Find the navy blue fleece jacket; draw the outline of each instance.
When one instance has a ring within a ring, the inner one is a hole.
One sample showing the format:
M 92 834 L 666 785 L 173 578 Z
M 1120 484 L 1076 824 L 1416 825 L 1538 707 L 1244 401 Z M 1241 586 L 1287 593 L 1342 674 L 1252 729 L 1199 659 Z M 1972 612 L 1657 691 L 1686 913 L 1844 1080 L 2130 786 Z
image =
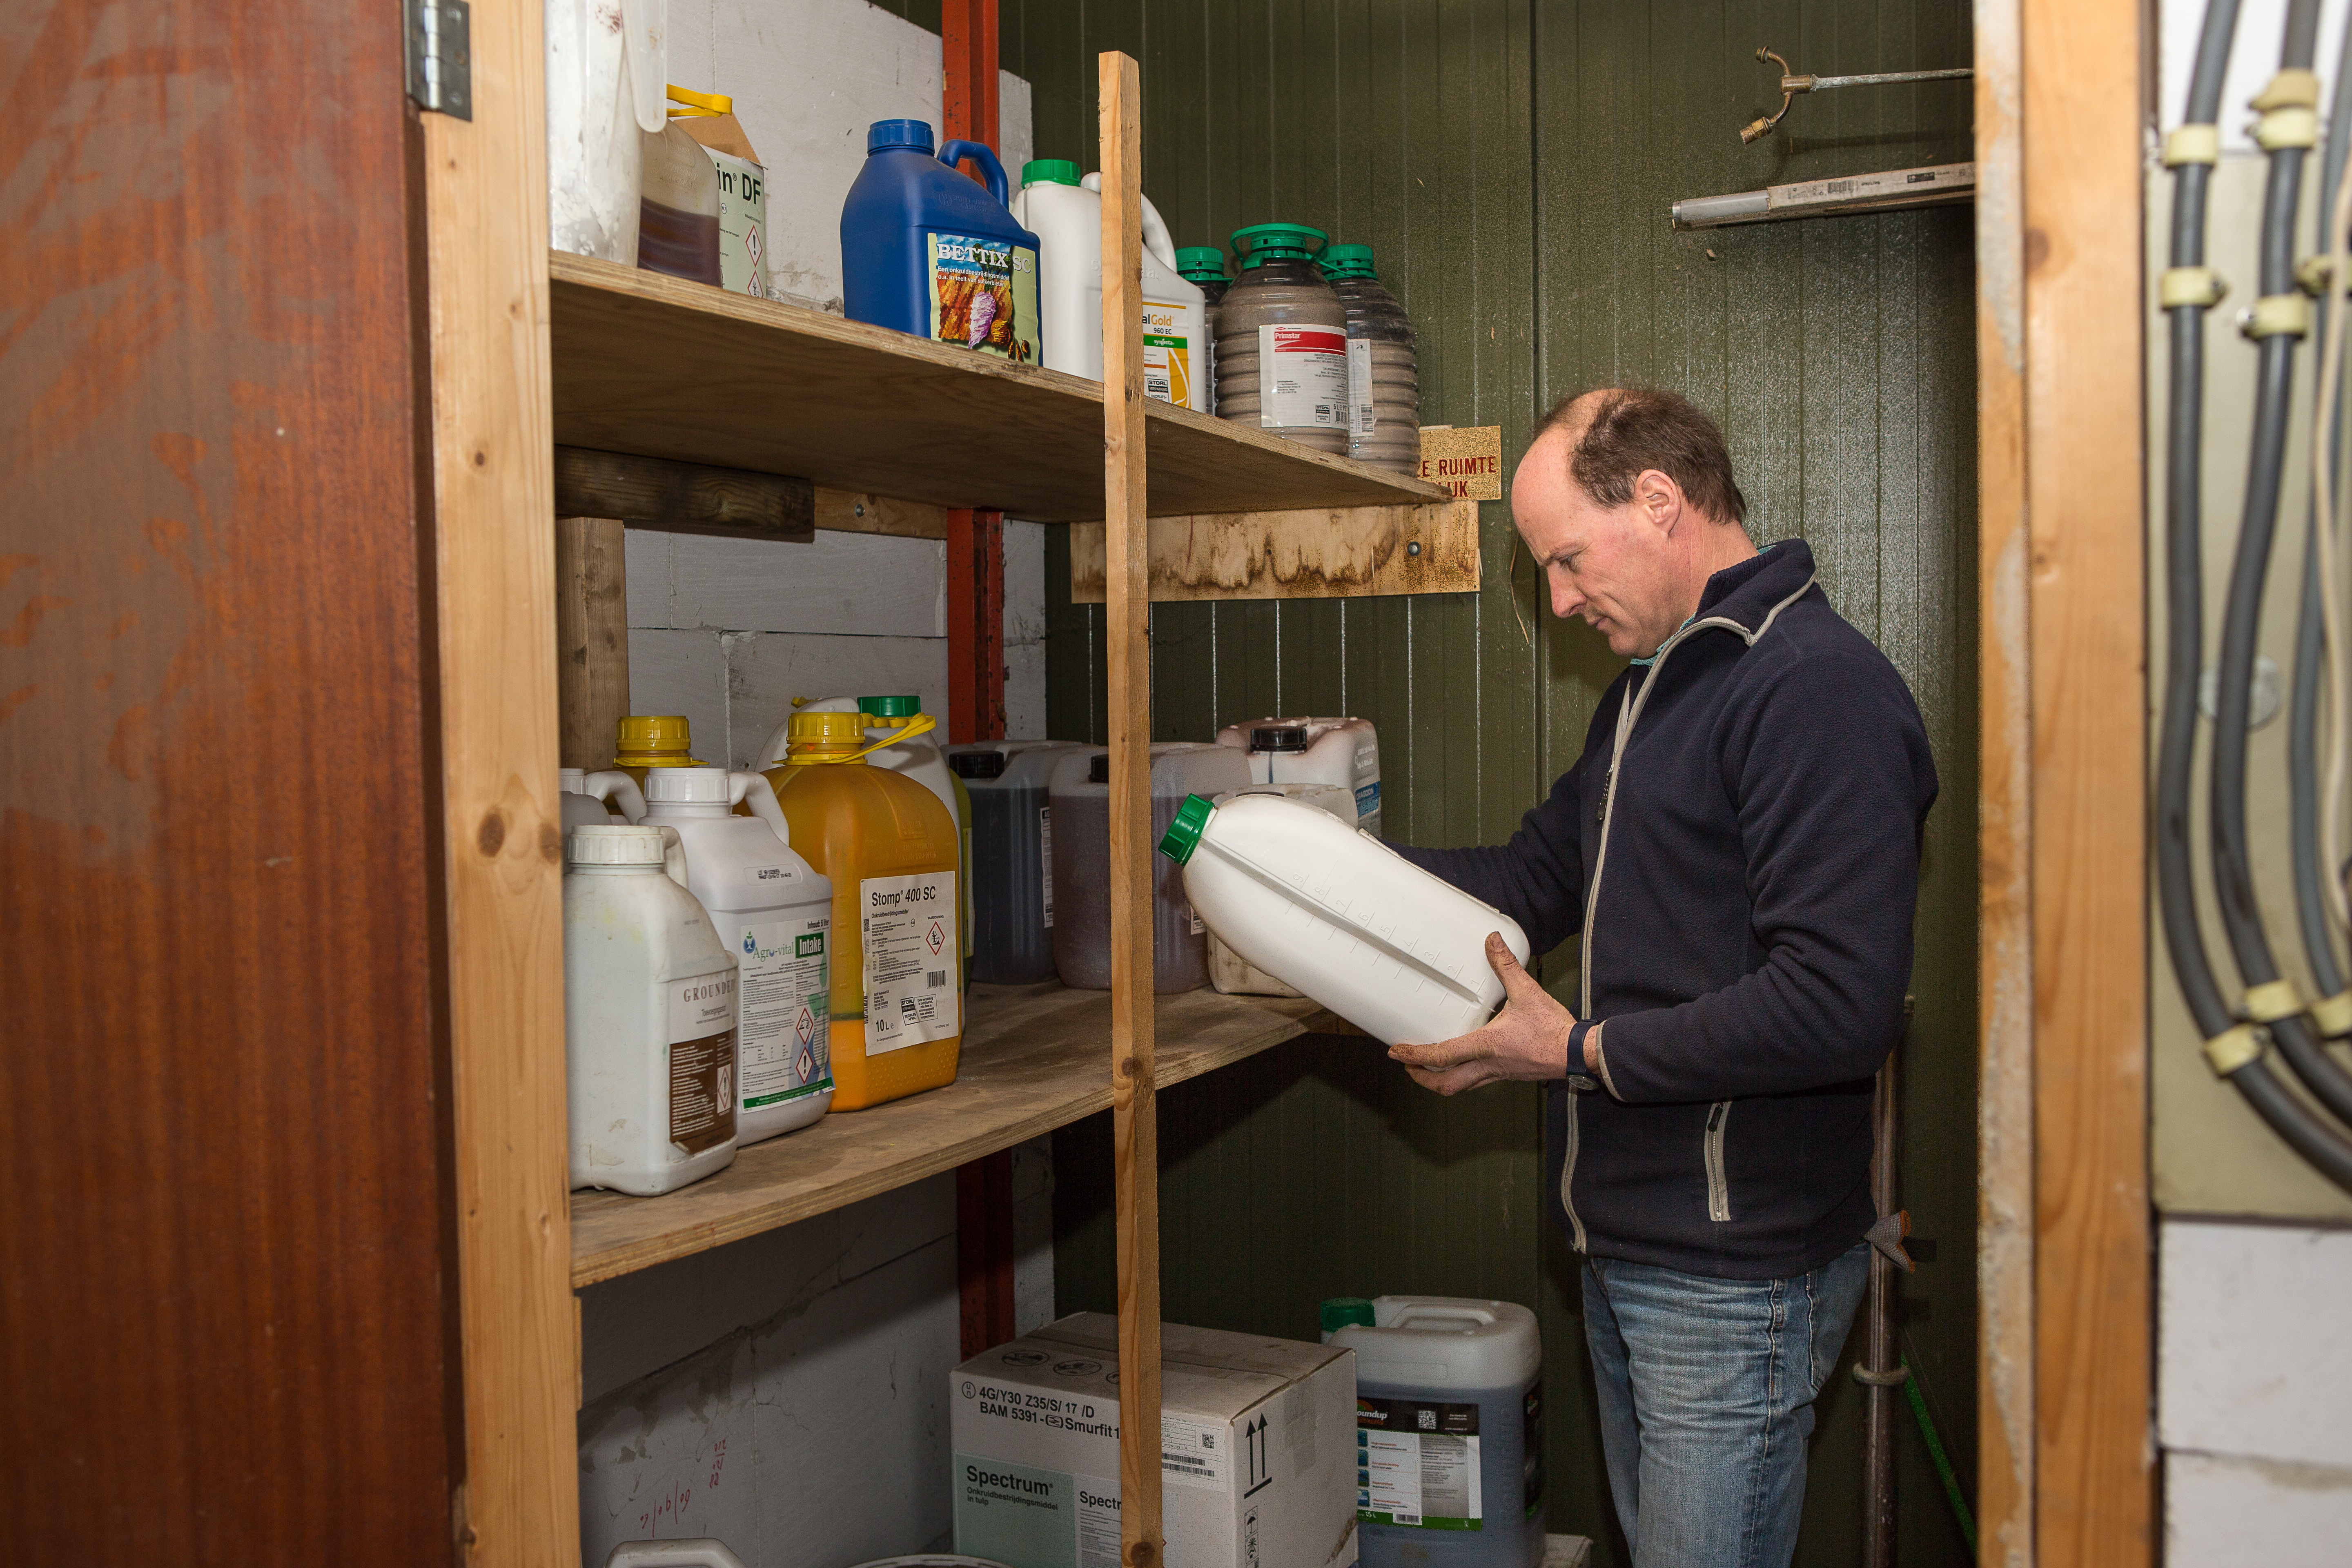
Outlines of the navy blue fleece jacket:
M 1809 546 L 1790 540 L 1711 577 L 1696 616 L 1646 665 L 1630 666 L 1601 698 L 1579 761 L 1502 847 L 1399 852 L 1516 918 L 1538 954 L 1581 931 L 1581 994 L 1568 1082 L 1551 1086 L 1548 1120 L 1557 1213 L 1580 1250 L 1728 1279 L 1785 1278 L 1823 1264 L 1859 1240 L 1874 1218 L 1867 1188 L 1872 1077 L 1899 1034 L 1910 967 L 1921 829 L 1938 786 L 1923 725 L 1907 687 L 1884 655 L 1832 608 L 1817 584 Z M 1586 1027 L 1603 1019 L 1600 1083 L 1584 1075 L 1580 1050 Z

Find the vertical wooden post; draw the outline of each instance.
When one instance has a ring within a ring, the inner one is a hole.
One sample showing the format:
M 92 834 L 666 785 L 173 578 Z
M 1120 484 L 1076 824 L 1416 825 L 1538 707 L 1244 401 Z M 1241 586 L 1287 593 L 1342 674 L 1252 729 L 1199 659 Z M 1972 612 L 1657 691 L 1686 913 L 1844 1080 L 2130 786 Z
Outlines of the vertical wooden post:
M 1113 1011 L 1112 1070 L 1117 1216 L 1123 1565 L 1153 1568 L 1161 1561 L 1160 1361 L 1150 768 L 1149 601 L 1140 274 L 1140 130 L 1139 70 L 1133 58 L 1111 51 L 1098 56 L 1100 160 L 1103 172 L 1102 246 L 1109 785 L 1109 875 Z
M 617 722 L 630 711 L 625 526 L 618 518 L 560 517 L 555 527 L 559 760 L 562 765 L 593 771 L 610 767 L 614 753 Z
M 558 742 L 543 46 L 541 9 L 530 5 L 476 5 L 471 17 L 472 120 L 424 113 L 433 497 L 439 642 L 442 820 L 467 1476 L 457 1537 L 465 1564 L 578 1564 L 577 1321 L 570 1287 Z

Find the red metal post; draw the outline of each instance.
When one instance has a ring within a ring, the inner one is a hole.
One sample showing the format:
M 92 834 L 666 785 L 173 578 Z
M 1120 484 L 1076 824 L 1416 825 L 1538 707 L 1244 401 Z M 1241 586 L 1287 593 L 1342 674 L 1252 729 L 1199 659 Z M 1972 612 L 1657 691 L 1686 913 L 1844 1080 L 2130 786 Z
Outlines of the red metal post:
M 963 139 L 982 142 L 1002 153 L 999 138 L 998 0 L 943 0 L 941 12 L 943 55 L 943 140 Z
M 1003 617 L 1003 521 L 1002 512 L 957 509 L 948 512 L 947 574 L 950 740 L 959 742 L 1003 739 L 1005 732 Z

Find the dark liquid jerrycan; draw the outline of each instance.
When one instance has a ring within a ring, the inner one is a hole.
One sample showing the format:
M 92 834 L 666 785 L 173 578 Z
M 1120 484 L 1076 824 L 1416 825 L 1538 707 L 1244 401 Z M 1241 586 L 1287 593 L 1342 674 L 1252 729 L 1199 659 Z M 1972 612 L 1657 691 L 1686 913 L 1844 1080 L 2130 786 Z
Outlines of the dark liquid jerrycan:
M 993 153 L 982 143 L 951 140 L 934 155 L 931 126 L 917 120 L 877 121 L 869 130 L 867 158 L 845 203 L 841 222 L 845 313 L 850 318 L 1031 365 L 1043 363 L 1038 291 L 1038 238 L 1011 216 L 1007 176 Z M 979 164 L 988 181 L 983 191 L 954 165 L 967 157 Z

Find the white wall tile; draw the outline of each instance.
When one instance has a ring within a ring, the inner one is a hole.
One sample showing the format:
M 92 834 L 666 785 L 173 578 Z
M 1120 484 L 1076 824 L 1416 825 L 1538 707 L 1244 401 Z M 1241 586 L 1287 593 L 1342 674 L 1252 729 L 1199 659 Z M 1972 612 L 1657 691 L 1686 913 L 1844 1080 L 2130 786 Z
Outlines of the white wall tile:
M 812 543 L 736 540 L 630 529 L 625 535 L 629 625 L 633 627 L 701 628 L 759 632 L 938 637 L 946 635 L 944 546 L 937 541 L 820 531 Z
M 2352 1553 L 2352 1470 L 2174 1451 L 2165 1457 L 2165 1562 L 2171 1568 L 2338 1568 Z
M 723 634 L 714 629 L 638 629 L 633 626 L 629 633 L 630 710 L 635 714 L 681 714 L 688 720 L 695 756 L 716 766 L 729 759 L 729 656 Z
M 1045 739 L 1045 524 L 1007 520 L 1004 525 L 1004 642 L 1006 660 L 1006 736 L 1012 739 Z
M 2160 1441 L 2168 1447 L 2352 1468 L 2352 1341 L 2342 1331 L 2346 1304 L 2352 1301 L 2352 1233 L 2301 1226 L 2174 1220 L 2162 1224 L 2159 1239 L 2158 1403 Z
M 920 695 L 925 712 L 944 717 L 947 711 L 948 656 L 945 637 L 844 637 L 743 633 L 731 636 L 730 645 L 730 766 L 752 767 L 767 737 L 793 713 L 792 698 L 913 692 Z

